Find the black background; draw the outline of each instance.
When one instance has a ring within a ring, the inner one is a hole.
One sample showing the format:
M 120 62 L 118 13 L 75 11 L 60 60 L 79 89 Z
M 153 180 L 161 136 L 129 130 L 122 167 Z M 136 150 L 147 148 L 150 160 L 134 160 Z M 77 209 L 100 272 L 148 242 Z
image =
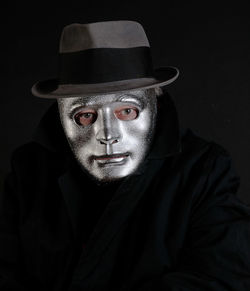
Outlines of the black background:
M 230 3 L 224 2 L 199 1 L 195 2 L 189 1 L 161 1 L 103 2 L 89 1 L 61 3 L 47 5 L 43 2 L 32 2 L 26 4 L 21 0 L 20 3 L 12 3 L 2 12 L 1 25 L 2 49 L 1 66 L 3 74 L 2 95 L 0 99 L 1 137 L 0 151 L 1 167 L 1 178 L 10 170 L 10 156 L 14 148 L 28 141 L 39 120 L 52 101 L 33 97 L 30 92 L 30 88 L 36 81 L 55 77 L 57 73 L 57 61 L 58 45 L 61 31 L 64 26 L 74 22 L 83 23 L 110 20 L 135 20 L 140 22 L 144 27 L 150 42 L 155 67 L 170 65 L 178 67 L 180 71 L 180 76 L 177 81 L 169 86 L 169 91 L 175 101 L 182 126 L 191 128 L 198 134 L 204 138 L 213 140 L 220 144 L 230 152 L 236 169 L 241 178 L 241 186 L 238 193 L 241 199 L 250 204 L 250 181 L 249 177 L 250 167 L 250 60 L 250 26 L 249 9 L 239 1 Z

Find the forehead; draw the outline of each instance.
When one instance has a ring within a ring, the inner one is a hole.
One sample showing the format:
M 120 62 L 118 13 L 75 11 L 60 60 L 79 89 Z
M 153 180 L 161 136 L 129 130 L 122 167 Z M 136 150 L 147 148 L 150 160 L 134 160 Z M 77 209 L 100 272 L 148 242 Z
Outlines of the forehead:
M 128 101 L 134 102 L 139 104 L 137 105 L 144 105 L 145 103 L 148 99 L 150 94 L 149 95 L 149 90 L 132 90 L 134 91 L 129 91 L 121 93 L 103 94 L 94 95 L 77 97 L 65 98 L 60 98 L 58 99 L 58 103 L 64 106 L 64 107 L 71 108 L 79 106 L 79 105 L 84 106 L 89 106 L 97 104 L 102 106 L 103 105 L 114 102 L 130 102 Z

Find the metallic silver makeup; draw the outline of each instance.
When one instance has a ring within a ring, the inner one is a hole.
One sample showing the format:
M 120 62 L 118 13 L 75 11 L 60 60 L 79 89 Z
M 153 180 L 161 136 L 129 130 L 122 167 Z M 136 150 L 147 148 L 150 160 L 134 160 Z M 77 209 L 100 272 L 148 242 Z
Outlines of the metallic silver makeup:
M 127 176 L 135 172 L 135 171 L 144 159 L 148 151 L 153 138 L 156 119 L 157 109 L 156 91 L 154 89 L 140 90 L 142 89 L 121 93 L 97 95 L 69 98 L 62 98 L 58 99 L 58 106 L 60 115 L 61 123 L 70 146 L 79 164 L 94 178 L 99 181 L 104 182 L 113 181 Z

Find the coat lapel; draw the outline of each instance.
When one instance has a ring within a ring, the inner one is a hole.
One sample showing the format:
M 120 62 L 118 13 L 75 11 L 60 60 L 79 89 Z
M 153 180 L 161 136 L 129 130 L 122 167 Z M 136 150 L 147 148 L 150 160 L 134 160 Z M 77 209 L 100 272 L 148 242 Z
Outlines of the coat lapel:
M 82 196 L 83 194 L 81 190 L 75 182 L 74 177 L 71 171 L 67 170 L 63 175 L 58 178 L 58 183 L 65 202 L 68 212 L 69 216 L 72 226 L 75 239 L 77 238 L 78 229 L 78 225 L 80 216 L 80 209 L 79 205 L 84 202 L 83 201 Z
M 125 179 L 107 206 L 103 214 L 99 220 L 90 237 L 84 250 L 81 255 L 78 265 L 75 270 L 73 278 L 73 282 L 79 282 L 85 279 L 97 264 L 101 255 L 105 250 L 112 239 L 130 216 L 133 211 L 154 177 L 156 173 L 162 165 L 163 160 L 148 160 L 139 172 Z M 73 220 L 75 219 L 73 214 L 72 216 Z M 67 195 L 64 189 L 64 194 Z M 145 176 L 145 171 L 147 172 Z

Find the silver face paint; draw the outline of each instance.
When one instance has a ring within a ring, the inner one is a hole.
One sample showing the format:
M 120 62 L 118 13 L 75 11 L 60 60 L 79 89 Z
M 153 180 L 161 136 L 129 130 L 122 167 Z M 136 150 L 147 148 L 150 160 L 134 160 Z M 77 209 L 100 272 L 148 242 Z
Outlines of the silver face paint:
M 70 146 L 77 160 L 84 169 L 93 177 L 97 180 L 102 182 L 113 181 L 127 176 L 135 172 L 135 171 L 144 159 L 148 151 L 153 138 L 157 111 L 157 105 L 156 94 L 154 89 L 146 90 L 133 90 L 125 93 L 121 93 L 58 99 L 58 106 L 60 115 L 61 123 Z

